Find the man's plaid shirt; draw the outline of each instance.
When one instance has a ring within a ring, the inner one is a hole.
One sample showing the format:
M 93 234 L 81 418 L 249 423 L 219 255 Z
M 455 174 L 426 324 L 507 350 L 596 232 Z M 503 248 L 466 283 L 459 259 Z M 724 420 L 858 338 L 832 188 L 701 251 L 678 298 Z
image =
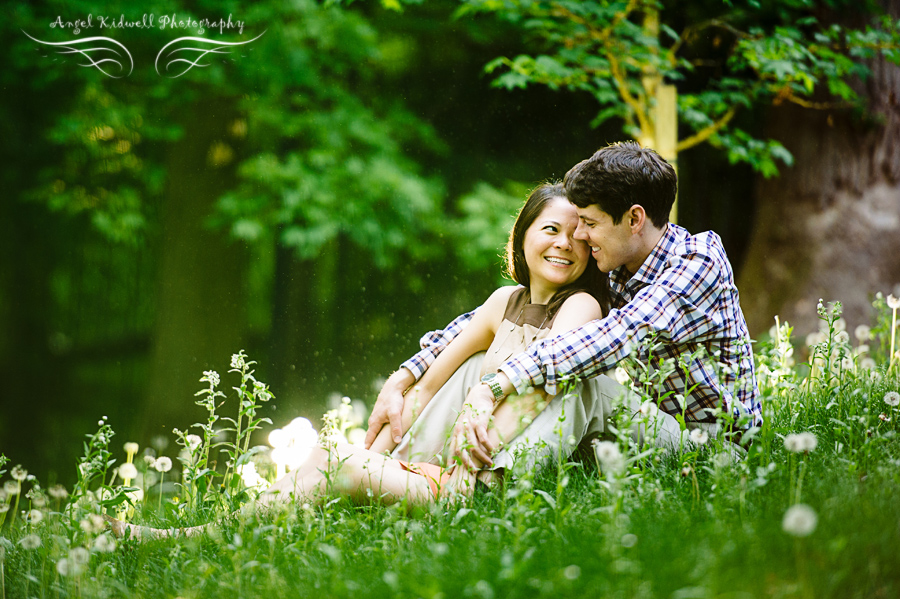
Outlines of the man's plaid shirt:
M 662 384 L 660 408 L 672 415 L 682 412 L 675 394 L 686 398 L 686 421 L 713 422 L 714 418 L 706 409 L 727 408 L 734 414 L 752 414 L 755 425 L 761 423 L 761 410 L 750 341 L 731 267 L 718 236 L 710 231 L 693 236 L 683 228 L 670 223 L 664 235 L 633 277 L 622 266 L 609 274 L 614 307 L 607 316 L 561 335 L 534 344 L 525 352 L 500 367 L 520 393 L 528 388 L 543 385 L 547 393 L 554 394 L 560 378 L 570 375 L 589 378 L 614 368 L 653 333 L 658 344 L 652 359 L 676 359 L 676 368 Z M 455 319 L 446 329 L 429 333 L 421 339 L 422 351 L 403 364 L 418 379 L 444 347 L 467 325 L 472 316 L 471 312 Z M 646 350 L 639 358 L 647 359 Z

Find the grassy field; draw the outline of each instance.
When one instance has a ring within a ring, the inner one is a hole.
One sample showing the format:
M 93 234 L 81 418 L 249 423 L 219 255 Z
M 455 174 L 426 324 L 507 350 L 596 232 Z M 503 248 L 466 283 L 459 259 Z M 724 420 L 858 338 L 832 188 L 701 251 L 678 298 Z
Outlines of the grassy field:
M 134 459 L 140 486 L 115 484 L 112 463 L 93 476 L 83 471 L 79 484 L 63 499 L 61 489 L 45 489 L 13 467 L 5 476 L 0 552 L 3 597 L 469 597 L 717 597 L 900 598 L 900 446 L 896 433 L 900 407 L 898 364 L 888 368 L 891 325 L 852 332 L 843 331 L 838 312 L 824 308 L 822 336 L 811 340 L 810 360 L 794 367 L 789 327 L 781 325 L 756 353 L 766 417 L 746 455 L 734 460 L 720 439 L 687 438 L 681 451 L 637 450 L 620 436 L 579 460 L 560 462 L 540 472 L 522 471 L 502 489 L 477 493 L 471 501 L 419 507 L 354 506 L 341 499 L 319 505 L 293 504 L 275 512 L 255 513 L 251 504 L 206 534 L 188 539 L 115 542 L 91 516 L 105 503 L 111 513 L 125 513 L 124 488 L 142 489 L 133 520 L 173 526 L 207 521 L 242 505 L 250 494 L 233 474 L 202 472 L 203 452 L 214 446 L 203 430 L 183 472 L 156 473 L 186 485 L 161 494 L 166 479 L 150 478 L 152 460 Z M 227 450 L 244 450 L 248 422 L 254 423 L 252 380 L 246 367 L 236 369 L 247 389 Z M 101 421 L 100 430 L 88 437 L 85 463 L 123 462 L 108 425 Z M 262 455 L 231 455 L 237 463 Z M 204 423 L 211 434 L 221 421 Z

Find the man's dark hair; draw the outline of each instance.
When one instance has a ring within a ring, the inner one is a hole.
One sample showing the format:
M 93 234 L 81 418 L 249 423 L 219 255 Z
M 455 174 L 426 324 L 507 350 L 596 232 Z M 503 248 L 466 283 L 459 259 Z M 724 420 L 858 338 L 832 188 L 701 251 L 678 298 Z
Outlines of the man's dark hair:
M 650 148 L 642 148 L 634 141 L 615 143 L 599 150 L 590 158 L 578 163 L 565 174 L 564 183 L 568 200 L 582 209 L 594 204 L 612 217 L 614 225 L 620 223 L 626 212 L 634 205 L 642 206 L 652 223 L 658 228 L 665 226 L 676 197 L 677 179 L 674 168 Z

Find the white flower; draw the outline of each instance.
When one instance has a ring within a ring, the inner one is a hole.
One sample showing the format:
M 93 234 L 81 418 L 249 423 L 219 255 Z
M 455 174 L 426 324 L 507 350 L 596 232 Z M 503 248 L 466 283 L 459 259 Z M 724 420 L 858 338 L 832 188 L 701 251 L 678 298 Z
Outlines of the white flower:
M 218 386 L 220 382 L 219 374 L 215 371 L 210 370 L 203 372 L 204 376 L 199 380 L 202 382 L 208 382 L 214 387 Z
M 118 472 L 119 476 L 123 479 L 129 481 L 137 477 L 138 472 L 136 466 L 131 463 L 124 463 L 119 467 Z
M 900 405 L 900 393 L 893 391 L 886 393 L 883 399 L 886 404 L 892 407 L 896 407 L 896 406 Z
M 640 412 L 644 417 L 653 419 L 657 415 L 659 410 L 658 406 L 655 402 L 651 400 L 647 400 L 641 404 Z
M 841 344 L 848 344 L 850 339 L 849 335 L 846 331 L 842 330 L 835 335 L 835 339 L 836 343 Z
M 125 452 L 130 455 L 136 454 L 140 446 L 135 442 L 126 442 L 123 447 Z
M 22 538 L 19 543 L 24 549 L 28 550 L 32 550 L 36 549 L 41 546 L 41 540 L 39 536 L 34 534 L 30 534 Z
M 817 523 L 817 514 L 812 508 L 804 504 L 797 504 L 790 507 L 785 513 L 782 523 L 782 527 L 785 532 L 793 536 L 800 537 L 805 537 L 811 534 L 815 530 Z
M 238 354 L 233 354 L 231 357 L 231 368 L 241 370 L 245 368 L 245 362 L 244 357 L 241 352 Z
M 12 481 L 6 481 L 3 488 L 5 492 L 9 495 L 16 495 L 19 493 L 20 487 L 19 483 Z
M 874 370 L 877 365 L 874 359 L 870 357 L 866 357 L 861 360 L 860 364 L 861 368 L 868 370 Z
M 90 560 L 90 553 L 83 547 L 74 547 L 69 553 L 68 557 L 71 564 L 75 564 L 79 566 L 87 565 Z
M 103 517 L 97 514 L 91 514 L 87 517 L 79 522 L 80 527 L 86 534 L 94 534 L 103 530 L 106 526 Z
M 93 551 L 100 553 L 110 553 L 115 551 L 117 545 L 115 540 L 107 534 L 104 534 L 97 537 L 94 542 L 92 547 Z
M 614 377 L 617 382 L 621 385 L 626 387 L 630 385 L 631 381 L 628 371 L 621 367 L 617 367 L 615 370 Z
M 190 434 L 185 437 L 185 439 L 190 450 L 192 451 L 201 445 L 202 441 L 201 437 L 195 434 Z
M 697 428 L 699 429 L 693 429 L 690 433 L 690 440 L 695 443 L 699 445 L 703 445 L 707 442 L 709 437 L 707 431 Z
M 624 469 L 625 463 L 624 458 L 617 444 L 609 441 L 600 441 L 595 443 L 595 451 L 597 458 L 605 469 L 611 472 L 616 473 L 620 472 Z
M 785 448 L 789 451 L 794 453 L 809 452 L 813 451 L 817 446 L 817 438 L 812 433 L 806 432 L 801 433 L 787 435 L 784 439 Z
M 871 330 L 869 326 L 863 324 L 858 326 L 854 330 L 854 336 L 858 341 L 862 342 L 866 341 L 870 338 Z
M 889 294 L 886 299 L 888 307 L 894 310 L 900 308 L 900 298 L 896 298 L 893 294 Z
M 171 471 L 172 463 L 171 459 L 165 456 L 162 456 L 157 459 L 153 467 L 159 472 L 163 473 L 168 472 L 170 469 Z
M 155 467 L 156 459 L 154 456 L 150 455 L 145 455 L 144 454 L 143 459 L 148 468 L 153 468 Z
M 39 523 L 43 520 L 43 514 L 40 510 L 32 509 L 27 513 L 26 517 L 29 522 L 33 525 L 37 525 Z
M 60 500 L 64 499 L 69 495 L 66 489 L 62 484 L 57 484 L 50 488 L 48 491 L 51 497 L 55 499 Z
M 57 562 L 56 567 L 57 572 L 62 576 L 68 576 L 70 571 L 68 558 L 62 558 Z
M 27 478 L 28 472 L 19 465 L 17 465 L 10 470 L 10 476 L 15 480 L 22 482 Z

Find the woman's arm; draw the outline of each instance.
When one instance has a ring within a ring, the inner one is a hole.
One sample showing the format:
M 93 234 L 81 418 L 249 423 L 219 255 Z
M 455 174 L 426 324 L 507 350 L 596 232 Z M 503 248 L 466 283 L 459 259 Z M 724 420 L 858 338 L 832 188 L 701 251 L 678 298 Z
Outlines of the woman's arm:
M 402 416 L 402 432 L 407 431 L 416 417 L 430 401 L 433 396 L 449 379 L 464 361 L 476 353 L 488 349 L 502 320 L 510 296 L 517 287 L 508 286 L 497 289 L 475 313 L 468 325 L 460 332 L 438 356 L 419 381 L 406 395 Z M 389 427 L 383 427 L 370 447 L 375 452 L 391 451 L 395 446 Z M 414 393 L 415 401 L 409 401 Z
M 537 414 L 548 398 L 542 388 L 525 395 L 511 397 L 501 402 L 493 411 L 493 426 L 489 426 L 491 414 L 490 410 L 493 405 L 493 395 L 485 385 L 476 385 L 470 392 L 463 409 L 469 411 L 470 417 L 462 420 L 458 423 L 451 440 L 451 454 L 457 455 L 472 469 L 483 468 L 484 457 L 490 455 L 494 448 L 518 435 L 526 427 L 521 417 L 526 414 L 533 416 Z M 568 298 L 560 308 L 550 332 L 550 336 L 556 336 L 603 316 L 602 310 L 596 299 L 586 293 L 578 293 Z M 462 451 L 457 445 L 460 433 L 464 434 L 465 441 L 472 446 L 470 452 Z

